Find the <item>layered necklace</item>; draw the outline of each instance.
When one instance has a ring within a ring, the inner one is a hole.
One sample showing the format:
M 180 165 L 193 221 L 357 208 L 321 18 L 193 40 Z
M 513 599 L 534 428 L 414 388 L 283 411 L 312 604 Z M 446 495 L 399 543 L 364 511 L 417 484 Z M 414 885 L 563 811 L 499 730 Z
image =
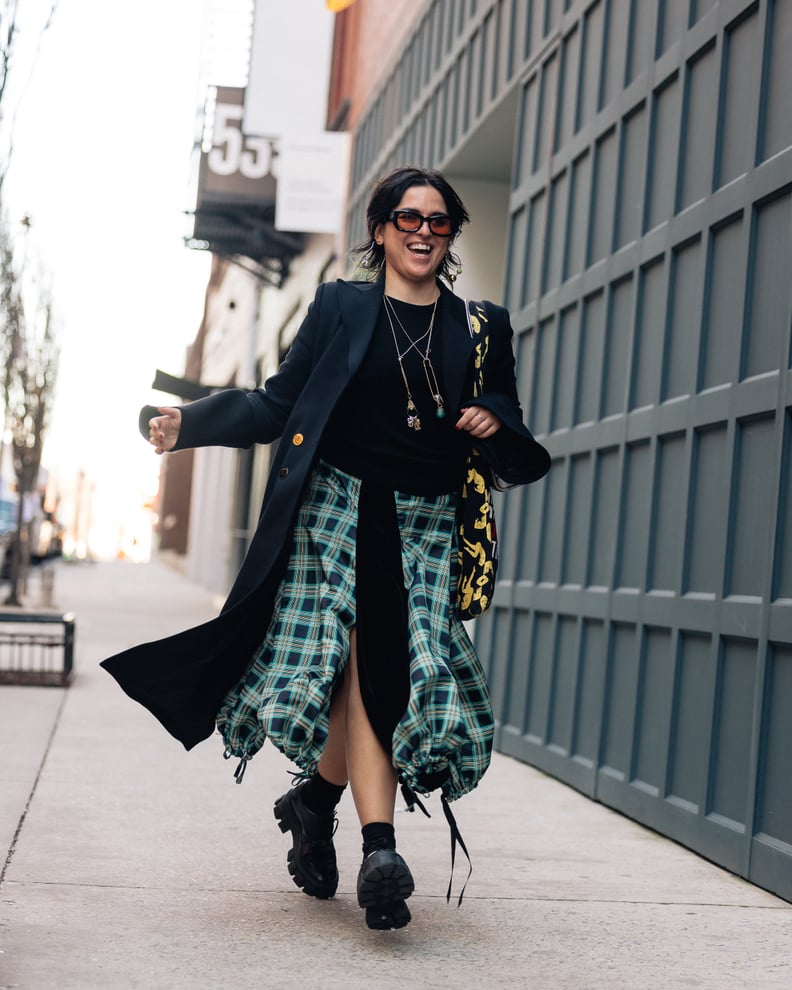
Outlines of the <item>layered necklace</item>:
M 389 297 L 384 295 L 385 310 L 391 330 L 399 366 L 407 397 L 407 427 L 420 432 L 421 422 L 411 391 L 403 360 L 413 348 L 420 357 L 428 388 L 436 407 L 435 414 L 437 419 L 442 419 L 446 416 L 443 398 L 439 388 L 437 377 L 430 358 L 435 317 L 439 296 L 435 300 L 427 330 L 418 338 L 412 338 L 403 325 Z M 397 325 L 407 342 L 407 347 L 401 350 L 396 330 Z

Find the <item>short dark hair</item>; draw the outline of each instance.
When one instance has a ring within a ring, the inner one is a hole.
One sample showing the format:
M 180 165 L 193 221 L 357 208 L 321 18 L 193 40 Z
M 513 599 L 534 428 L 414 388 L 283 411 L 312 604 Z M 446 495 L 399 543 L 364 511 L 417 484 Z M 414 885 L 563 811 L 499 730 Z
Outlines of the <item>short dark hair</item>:
M 463 225 L 471 220 L 458 194 L 440 172 L 415 166 L 403 166 L 392 171 L 377 182 L 370 197 L 366 213 L 368 238 L 352 249 L 352 253 L 360 255 L 358 265 L 368 272 L 373 281 L 384 276 L 384 247 L 375 242 L 374 237 L 377 226 L 389 222 L 390 213 L 398 206 L 407 190 L 414 186 L 431 186 L 439 192 L 445 203 L 453 227 L 448 249 L 436 273 L 453 285 L 460 263 L 458 258 L 451 248 Z

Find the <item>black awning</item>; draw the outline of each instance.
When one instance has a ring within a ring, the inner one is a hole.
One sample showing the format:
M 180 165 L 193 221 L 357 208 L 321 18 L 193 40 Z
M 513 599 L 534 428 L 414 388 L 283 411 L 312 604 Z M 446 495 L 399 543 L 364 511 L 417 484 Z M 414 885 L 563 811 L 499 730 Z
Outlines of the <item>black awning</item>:
M 207 396 L 228 387 L 207 385 L 191 380 L 170 375 L 157 368 L 152 386 L 156 390 L 161 391 L 188 401 L 193 401 Z

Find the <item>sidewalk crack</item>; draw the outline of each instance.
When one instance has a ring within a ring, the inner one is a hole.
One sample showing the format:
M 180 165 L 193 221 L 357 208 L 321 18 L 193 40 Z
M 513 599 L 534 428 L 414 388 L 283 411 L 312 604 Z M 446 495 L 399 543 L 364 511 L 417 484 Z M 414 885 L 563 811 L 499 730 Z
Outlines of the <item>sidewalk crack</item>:
M 62 697 L 57 709 L 53 725 L 48 737 L 45 749 L 29 794 L 11 841 L 7 854 L 0 873 L 0 889 L 4 883 L 8 869 L 10 865 L 27 815 L 36 791 L 58 727 L 68 692 L 64 688 Z

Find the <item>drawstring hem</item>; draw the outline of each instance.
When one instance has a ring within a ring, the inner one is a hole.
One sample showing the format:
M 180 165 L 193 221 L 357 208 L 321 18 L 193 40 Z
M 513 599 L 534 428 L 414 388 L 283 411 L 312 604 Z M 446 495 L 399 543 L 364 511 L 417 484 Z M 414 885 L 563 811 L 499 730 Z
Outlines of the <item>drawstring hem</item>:
M 402 781 L 400 786 L 402 795 L 406 803 L 406 810 L 412 814 L 415 810 L 416 805 L 427 818 L 431 818 L 431 815 L 412 787 L 406 781 Z
M 472 874 L 472 862 L 466 846 L 459 829 L 457 823 L 445 794 L 441 794 L 441 804 L 451 832 L 451 873 L 447 893 L 447 903 L 450 902 L 452 889 L 456 849 L 457 842 L 468 860 L 469 869 L 457 902 L 457 907 L 461 906 L 465 891 L 469 880 Z
M 445 793 L 441 793 L 441 806 L 450 830 L 451 844 L 451 871 L 447 893 L 447 903 L 450 903 L 452 891 L 457 846 L 458 844 L 467 859 L 469 868 L 468 873 L 457 901 L 457 908 L 461 906 L 466 888 L 472 874 L 472 861 Z M 428 819 L 432 817 L 412 787 L 403 780 L 400 784 L 402 795 L 406 803 L 408 812 L 414 812 L 416 805 Z
M 234 776 L 236 784 L 241 784 L 244 777 L 247 765 L 249 761 L 252 757 L 248 756 L 242 756 L 234 772 Z M 223 752 L 223 758 L 226 760 L 230 759 L 235 755 L 227 749 Z

